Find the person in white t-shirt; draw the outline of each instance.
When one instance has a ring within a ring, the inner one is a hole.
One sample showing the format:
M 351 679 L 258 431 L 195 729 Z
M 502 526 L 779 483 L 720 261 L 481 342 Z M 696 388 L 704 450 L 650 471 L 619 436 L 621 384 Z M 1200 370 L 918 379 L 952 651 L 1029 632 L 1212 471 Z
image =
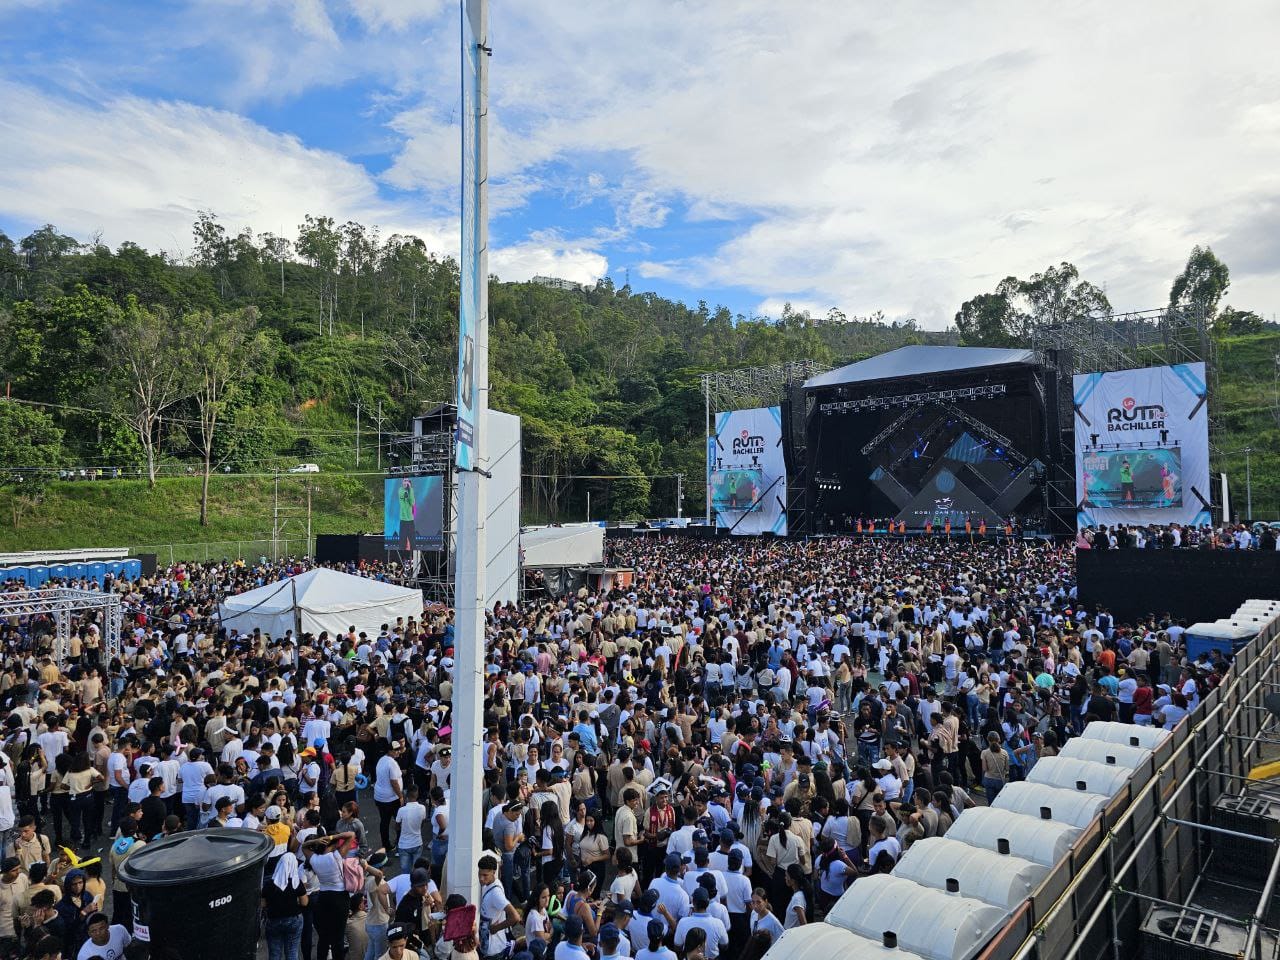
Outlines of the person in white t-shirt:
M 422 827 L 425 822 L 427 814 L 426 807 L 418 801 L 418 794 L 416 786 L 410 786 L 405 790 L 404 803 L 396 813 L 395 820 L 399 829 L 399 852 L 402 871 L 408 873 L 421 852 L 422 842 Z
M 87 926 L 88 938 L 78 951 L 77 960 L 122 960 L 126 949 L 132 941 L 132 936 L 123 924 L 110 924 L 107 914 L 98 912 L 89 917 Z

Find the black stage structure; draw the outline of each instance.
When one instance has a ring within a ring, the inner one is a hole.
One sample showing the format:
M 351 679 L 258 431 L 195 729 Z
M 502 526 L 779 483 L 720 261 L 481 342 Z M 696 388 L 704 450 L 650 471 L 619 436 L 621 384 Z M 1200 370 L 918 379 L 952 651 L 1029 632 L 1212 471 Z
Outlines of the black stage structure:
M 806 506 L 810 534 L 850 530 L 859 520 L 906 525 L 907 530 L 942 529 L 948 519 L 954 529 L 964 530 L 965 521 L 995 529 L 1012 519 L 1024 530 L 1065 533 L 1064 514 L 1051 503 L 1047 479 L 1070 445 L 1061 442 L 1061 375 L 1051 359 L 1030 350 L 916 345 L 905 347 L 812 377 L 804 385 L 807 413 L 804 445 L 807 453 Z

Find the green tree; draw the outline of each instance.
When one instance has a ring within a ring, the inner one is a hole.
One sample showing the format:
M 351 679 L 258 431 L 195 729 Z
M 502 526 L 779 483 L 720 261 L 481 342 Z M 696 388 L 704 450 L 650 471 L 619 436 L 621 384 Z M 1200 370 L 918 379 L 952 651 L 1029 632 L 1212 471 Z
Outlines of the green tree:
M 64 462 L 63 440 L 64 432 L 57 427 L 52 417 L 40 410 L 0 398 L 0 466 L 0 483 L 10 490 L 13 527 L 19 527 L 24 514 L 39 504 L 44 497 L 49 482 Z
M 109 397 L 119 415 L 133 428 L 143 452 L 150 486 L 155 486 L 157 460 L 162 441 L 160 430 L 163 416 L 178 402 L 191 394 L 192 386 L 189 378 L 191 345 L 180 324 L 175 323 L 168 311 L 162 308 L 150 310 L 131 300 L 118 315 L 108 331 L 106 351 L 112 374 L 108 381 Z
M 1227 305 L 1214 317 L 1213 328 L 1215 332 L 1222 336 L 1229 336 L 1261 333 L 1264 329 L 1265 323 L 1264 319 L 1254 311 L 1243 310 Z
M 1183 270 L 1175 279 L 1170 291 L 1169 302 L 1170 309 L 1188 310 L 1201 317 L 1207 322 L 1212 322 L 1217 312 L 1218 305 L 1230 285 L 1230 274 L 1227 265 L 1219 260 L 1210 248 L 1197 245 L 1193 249 Z
M 1001 292 L 977 295 L 963 304 L 955 317 L 955 324 L 960 333 L 962 343 L 969 346 L 1008 347 L 1015 344 L 1022 332 L 1023 322 L 1007 295 Z M 1018 282 L 1013 278 L 1008 278 L 1001 286 Z
M 196 434 L 203 465 L 199 521 L 201 526 L 208 526 L 209 482 L 216 440 L 228 403 L 241 383 L 253 375 L 267 350 L 267 340 L 257 331 L 258 311 L 251 307 L 227 313 L 205 312 L 189 315 L 182 320 L 184 338 L 190 346 L 187 359 L 191 373 L 192 398 L 197 420 Z

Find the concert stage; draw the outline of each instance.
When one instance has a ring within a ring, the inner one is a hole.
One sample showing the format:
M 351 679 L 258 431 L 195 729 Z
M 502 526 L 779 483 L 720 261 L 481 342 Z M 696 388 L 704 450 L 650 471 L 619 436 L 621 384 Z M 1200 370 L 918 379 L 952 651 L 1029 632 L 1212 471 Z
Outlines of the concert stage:
M 1062 446 L 1049 440 L 1057 435 L 1058 376 L 1030 350 L 926 346 L 908 346 L 810 378 L 804 385 L 808 409 L 805 444 L 808 458 L 807 505 L 811 533 L 847 530 L 860 518 L 905 523 L 907 529 L 942 528 L 947 520 L 962 531 L 966 521 L 994 528 L 1015 517 L 1030 531 L 1049 528 L 1045 486 L 1048 467 Z

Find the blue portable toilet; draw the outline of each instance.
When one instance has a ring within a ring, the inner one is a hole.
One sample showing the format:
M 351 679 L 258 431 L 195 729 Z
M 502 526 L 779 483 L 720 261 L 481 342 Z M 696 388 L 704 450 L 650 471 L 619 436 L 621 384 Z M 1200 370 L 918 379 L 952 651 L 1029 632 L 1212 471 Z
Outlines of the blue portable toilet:
M 28 568 L 27 584 L 33 588 L 38 588 L 44 586 L 48 581 L 50 577 L 49 568 L 43 565 L 33 565 Z
M 64 580 L 68 578 L 69 574 L 69 568 L 67 564 L 63 563 L 55 563 L 48 566 L 48 575 L 50 579 L 59 579 Z
M 110 560 L 104 562 L 105 572 L 115 578 L 119 578 L 125 561 L 121 560 Z
M 67 578 L 71 580 L 81 580 L 87 576 L 87 565 L 82 562 L 74 562 L 67 564 Z
M 142 576 L 142 560 L 130 558 L 130 559 L 123 561 L 121 575 L 127 579 L 132 580 L 136 580 Z
M 104 581 L 107 571 L 107 566 L 106 562 L 97 561 L 85 564 L 87 570 L 87 576 L 96 581 L 99 587 L 103 586 Z
M 28 579 L 29 573 L 28 568 L 20 566 L 16 566 L 0 569 L 0 582 L 6 582 L 16 580 L 20 580 L 25 584 L 29 583 Z

